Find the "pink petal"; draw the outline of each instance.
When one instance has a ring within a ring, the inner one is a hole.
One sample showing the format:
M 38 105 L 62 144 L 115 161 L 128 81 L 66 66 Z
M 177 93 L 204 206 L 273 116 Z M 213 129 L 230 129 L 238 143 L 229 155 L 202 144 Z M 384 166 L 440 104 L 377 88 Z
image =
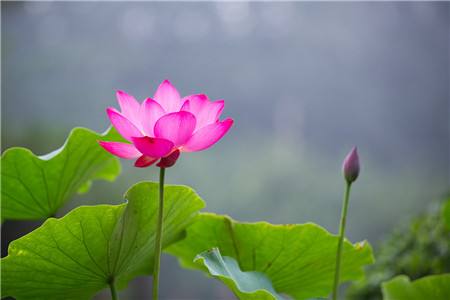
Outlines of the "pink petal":
M 187 152 L 191 152 L 204 150 L 208 148 L 214 144 L 222 138 L 232 126 L 234 121 L 231 119 L 226 119 L 226 120 L 212 124 L 206 126 L 196 131 L 189 141 L 182 147 L 182 151 Z
M 197 121 L 196 130 L 204 127 L 210 124 L 217 122 L 222 111 L 224 107 L 224 101 L 222 100 L 211 102 L 209 101 L 207 96 L 202 94 L 194 95 L 188 96 L 182 99 L 187 99 L 184 103 L 181 110 L 189 111 L 195 115 Z
M 129 141 L 132 141 L 131 137 L 138 137 L 143 136 L 143 135 L 139 129 L 128 119 L 114 108 L 108 108 L 107 111 L 108 116 L 112 124 L 116 129 L 123 137 Z
M 185 96 L 182 100 L 183 103 L 189 100 L 192 100 L 192 106 L 189 108 L 193 111 L 191 112 L 198 112 L 203 104 L 204 103 L 209 100 L 206 94 L 195 94 L 193 95 Z
M 202 125 L 196 128 L 201 128 L 207 125 L 212 124 L 218 121 L 221 114 L 224 108 L 224 100 L 219 100 L 214 102 L 210 102 L 208 111 L 206 112 L 202 111 L 202 117 L 203 123 L 199 123 Z
M 153 98 L 164 108 L 167 113 L 172 112 L 179 111 L 181 104 L 181 100 L 180 95 L 176 89 L 172 85 L 168 80 L 164 80 L 159 86 Z
M 140 119 L 140 104 L 136 101 L 134 97 L 122 91 L 117 91 L 116 96 L 121 109 L 121 113 L 128 119 L 132 122 L 136 124 L 138 124 Z
M 185 143 L 189 140 L 195 128 L 196 124 L 196 119 L 194 115 L 189 112 L 181 111 L 180 112 L 176 112 L 165 115 L 158 120 L 155 125 L 154 130 L 155 136 L 169 140 L 173 142 L 176 147 Z
M 116 156 L 127 159 L 132 159 L 141 156 L 141 153 L 131 144 L 123 143 L 119 142 L 115 142 L 99 141 L 99 144 L 107 151 Z
M 189 113 L 190 109 L 190 102 L 189 100 L 185 100 L 185 98 L 183 98 L 182 101 L 184 101 L 182 107 L 181 106 L 180 111 L 188 111 Z
M 156 162 L 159 158 L 155 158 L 144 155 L 142 155 L 135 161 L 134 166 L 137 167 L 142 168 L 147 167 L 151 165 Z
M 165 114 L 164 110 L 159 103 L 150 98 L 148 98 L 142 103 L 141 110 L 141 124 L 146 135 L 150 136 L 154 136 L 154 131 L 153 129 L 155 124 L 157 120 Z
M 163 168 L 167 168 L 173 166 L 176 162 L 180 155 L 180 151 L 178 149 L 166 157 L 163 157 L 157 165 L 159 167 Z
M 160 138 L 156 138 L 146 136 L 142 137 L 133 137 L 132 140 L 135 147 L 143 154 L 154 158 L 158 158 L 166 156 L 173 149 L 174 145 L 171 141 L 164 139 Z

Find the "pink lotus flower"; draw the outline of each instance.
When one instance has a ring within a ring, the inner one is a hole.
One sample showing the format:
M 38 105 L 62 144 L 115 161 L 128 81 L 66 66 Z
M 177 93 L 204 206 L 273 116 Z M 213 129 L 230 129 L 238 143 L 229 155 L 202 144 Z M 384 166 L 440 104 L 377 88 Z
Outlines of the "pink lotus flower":
M 224 107 L 224 100 L 211 102 L 205 94 L 193 95 L 181 98 L 178 92 L 166 79 L 159 86 L 153 98 L 148 98 L 140 105 L 134 97 L 121 91 L 117 91 L 117 99 L 121 108 L 121 112 L 111 107 L 107 109 L 108 116 L 115 129 L 130 143 L 99 141 L 100 145 L 106 150 L 116 156 L 127 159 L 136 159 L 135 167 L 147 167 L 160 160 L 157 166 L 166 168 L 175 164 L 181 152 L 192 152 L 204 150 L 210 147 L 222 138 L 228 132 L 234 121 L 229 118 L 223 121 L 219 121 L 219 117 Z

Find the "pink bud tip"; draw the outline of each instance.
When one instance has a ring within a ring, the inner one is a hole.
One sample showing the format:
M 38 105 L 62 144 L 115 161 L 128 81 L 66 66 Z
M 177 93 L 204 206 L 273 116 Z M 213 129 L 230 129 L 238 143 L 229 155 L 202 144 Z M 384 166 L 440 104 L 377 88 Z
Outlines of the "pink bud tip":
M 355 148 L 354 146 L 351 151 L 349 153 L 344 160 L 342 168 L 344 176 L 347 182 L 347 183 L 351 183 L 355 181 L 359 175 L 360 169 L 359 159 L 356 146 Z

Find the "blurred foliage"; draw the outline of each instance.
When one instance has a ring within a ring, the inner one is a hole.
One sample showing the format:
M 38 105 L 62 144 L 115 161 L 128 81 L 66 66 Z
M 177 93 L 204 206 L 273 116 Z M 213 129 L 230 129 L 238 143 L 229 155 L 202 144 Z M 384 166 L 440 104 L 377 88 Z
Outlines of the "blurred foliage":
M 442 212 L 442 217 L 444 221 L 445 225 L 448 230 L 450 230 L 450 201 L 446 201 L 446 202 L 443 207 Z
M 366 300 L 377 299 L 381 299 L 381 283 L 390 279 L 397 275 L 404 274 L 408 276 L 413 280 L 429 275 L 446 273 L 450 271 L 450 229 L 447 225 L 450 215 L 450 198 L 449 196 L 442 206 L 433 205 L 428 212 L 411 220 L 410 224 L 404 224 L 395 229 L 385 240 L 381 245 L 375 255 L 376 259 L 376 263 L 368 268 L 366 279 L 359 283 L 352 286 L 347 293 L 347 299 L 355 300 L 362 299 Z
M 450 299 L 450 274 L 443 274 L 439 275 L 432 275 L 424 277 L 412 282 L 410 280 L 407 276 L 402 275 L 398 276 L 391 280 L 382 284 L 383 298 L 385 300 L 422 300 L 426 299 L 441 300 L 446 300 Z

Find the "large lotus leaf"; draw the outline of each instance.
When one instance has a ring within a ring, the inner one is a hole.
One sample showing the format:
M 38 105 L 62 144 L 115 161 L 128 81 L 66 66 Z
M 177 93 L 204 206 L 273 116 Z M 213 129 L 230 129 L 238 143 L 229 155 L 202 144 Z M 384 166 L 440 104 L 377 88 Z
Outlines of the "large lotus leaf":
M 60 219 L 50 218 L 42 226 L 25 236 L 11 243 L 8 250 L 8 256 L 1 260 L 2 296 L 11 296 L 17 299 L 91 299 L 94 294 L 107 287 L 109 282 L 114 279 L 119 288 L 124 288 L 131 279 L 139 275 L 151 273 L 154 253 L 154 244 L 158 206 L 158 184 L 147 182 L 135 184 L 125 195 L 128 203 L 120 205 L 83 206 L 75 209 Z M 191 223 L 198 211 L 203 207 L 204 203 L 192 189 L 182 186 L 165 186 L 163 248 L 182 237 L 184 229 Z
M 398 276 L 391 280 L 382 284 L 383 299 L 386 300 L 446 300 L 450 299 L 450 274 L 444 274 L 440 275 L 432 275 L 421 278 L 411 282 L 407 276 L 403 275 Z
M 246 280 L 257 281 L 261 279 L 261 273 L 271 281 L 271 285 L 278 294 L 285 294 L 295 299 L 305 299 L 313 297 L 325 297 L 331 292 L 334 275 L 336 250 L 338 238 L 319 226 L 311 223 L 292 225 L 273 225 L 267 222 L 243 223 L 235 221 L 225 216 L 204 213 L 198 216 L 193 224 L 188 227 L 186 238 L 169 247 L 166 251 L 176 256 L 184 267 L 202 270 L 213 276 L 219 272 L 208 267 L 207 262 L 212 262 L 211 258 L 206 262 L 204 252 L 217 247 L 223 256 L 227 257 L 225 264 L 233 264 L 230 258 L 235 259 L 240 271 L 247 272 L 260 272 L 253 276 L 246 276 Z M 364 276 L 363 266 L 373 263 L 372 249 L 367 242 L 358 243 L 353 245 L 346 240 L 344 244 L 341 281 L 356 280 Z M 224 282 L 231 287 L 234 293 L 242 299 L 256 299 L 261 293 L 258 289 L 249 294 L 248 289 L 240 287 L 258 286 L 274 299 L 278 297 L 267 285 L 264 278 L 261 283 L 255 282 L 250 283 L 242 281 L 242 276 L 227 276 Z
M 86 192 L 92 180 L 99 179 L 112 181 L 120 174 L 120 164 L 118 160 L 99 146 L 97 141 L 101 139 L 118 140 L 119 136 L 114 130 L 110 130 L 104 136 L 84 128 L 74 128 L 70 134 L 64 145 L 58 150 L 43 156 L 37 156 L 26 148 L 16 147 L 8 149 L 2 154 L 1 161 L 2 168 L 1 173 L 1 207 L 2 219 L 26 219 L 31 220 L 44 219 L 54 215 L 77 191 Z

